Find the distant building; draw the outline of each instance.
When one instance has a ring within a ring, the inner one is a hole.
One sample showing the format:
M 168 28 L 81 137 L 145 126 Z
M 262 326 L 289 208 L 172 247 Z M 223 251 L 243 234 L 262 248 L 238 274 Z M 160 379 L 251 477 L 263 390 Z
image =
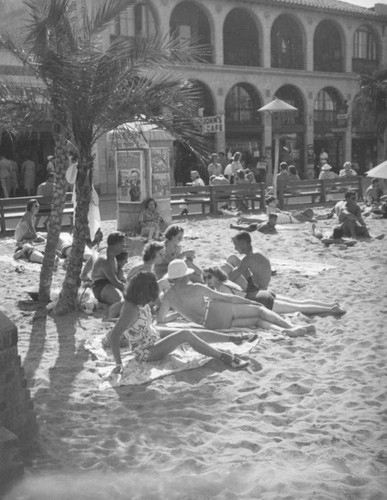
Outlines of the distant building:
M 378 160 L 378 144 L 372 125 L 364 131 L 352 120 L 352 105 L 359 88 L 359 73 L 372 73 L 387 57 L 387 5 L 377 4 L 371 10 L 336 0 L 230 0 L 226 2 L 215 0 L 152 0 L 147 4 L 131 7 L 113 23 L 103 38 L 102 44 L 105 49 L 116 35 L 128 36 L 167 33 L 180 38 L 199 37 L 200 43 L 209 47 L 204 62 L 178 68 L 181 74 L 202 89 L 202 102 L 198 110 L 206 120 L 204 129 L 210 142 L 210 152 L 224 150 L 228 155 L 241 150 L 245 164 L 253 166 L 258 162 L 267 162 L 270 171 L 272 164 L 274 134 L 281 134 L 280 159 L 294 164 L 303 178 L 319 161 L 320 152 L 324 148 L 328 155 L 330 165 L 337 171 L 347 159 L 357 162 L 362 170 L 370 163 Z M 263 116 L 257 110 L 277 96 L 298 108 L 298 114 L 278 117 Z M 115 188 L 115 180 L 109 178 L 115 173 L 105 163 L 103 140 L 98 148 L 98 157 L 102 192 L 112 192 Z M 178 181 L 189 176 L 190 160 L 178 146 L 174 153 Z

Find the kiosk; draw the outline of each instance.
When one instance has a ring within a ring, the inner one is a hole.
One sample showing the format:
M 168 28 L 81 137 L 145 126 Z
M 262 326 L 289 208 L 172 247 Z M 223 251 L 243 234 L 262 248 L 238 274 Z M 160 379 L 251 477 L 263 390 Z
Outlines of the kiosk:
M 150 197 L 155 198 L 160 213 L 167 224 L 171 223 L 172 219 L 170 201 L 171 172 L 170 161 L 174 138 L 167 132 L 158 128 L 154 125 L 138 122 L 124 124 L 118 131 L 113 131 L 108 134 L 108 161 L 115 164 L 117 193 L 117 230 L 125 232 L 139 232 L 139 213 L 144 209 L 143 201 Z

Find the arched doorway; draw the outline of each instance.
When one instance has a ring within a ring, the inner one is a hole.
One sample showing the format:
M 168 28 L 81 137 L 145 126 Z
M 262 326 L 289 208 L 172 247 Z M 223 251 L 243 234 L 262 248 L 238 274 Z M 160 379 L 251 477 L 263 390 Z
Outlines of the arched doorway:
M 190 181 L 190 170 L 198 170 L 203 179 L 207 180 L 206 158 L 202 159 L 198 158 L 188 147 L 177 141 L 174 143 L 174 177 L 176 185 L 183 184 Z M 207 85 L 200 81 L 196 80 L 191 82 L 197 94 L 197 116 L 211 116 L 215 115 L 215 109 L 214 100 L 211 91 Z M 205 138 L 205 142 L 204 147 L 207 152 L 208 156 L 215 151 L 215 139 L 214 134 L 208 134 Z
M 275 68 L 296 69 L 305 69 L 303 39 L 299 25 L 290 15 L 280 15 L 274 22 L 271 31 L 271 67 Z
M 257 91 L 252 85 L 245 83 L 240 83 L 231 88 L 226 97 L 225 108 L 226 140 L 226 151 L 229 156 L 239 150 L 242 154 L 245 166 L 251 168 L 255 166 L 259 158 L 263 155 L 262 148 L 262 120 L 260 115 L 257 110 L 261 107 L 262 103 L 261 99 Z
M 173 9 L 170 20 L 170 31 L 171 35 L 185 41 L 193 37 L 195 44 L 199 44 L 204 47 L 204 51 L 205 53 L 202 58 L 209 63 L 213 62 L 213 51 L 211 39 L 211 27 L 207 15 L 204 10 L 194 3 L 189 1 L 184 1 L 180 3 Z
M 329 20 L 325 20 L 320 22 L 316 29 L 314 36 L 314 71 L 331 72 L 344 72 L 344 59 L 343 38 L 337 25 L 333 22 Z
M 296 87 L 292 85 L 284 85 L 276 91 L 275 96 L 293 106 L 297 108 L 298 112 L 286 113 L 282 114 L 278 113 L 273 114 L 272 121 L 272 126 L 273 134 L 280 134 L 280 142 L 279 161 L 285 161 L 290 165 L 295 165 L 301 177 L 304 177 L 306 173 L 305 128 L 305 105 L 303 96 L 300 90 Z
M 325 87 L 318 92 L 314 102 L 314 148 L 316 160 L 316 175 L 319 171 L 318 166 L 321 151 L 323 148 L 328 155 L 328 162 L 332 167 L 333 171 L 338 173 L 344 160 L 344 134 L 346 130 L 346 122 L 347 104 L 342 97 L 338 90 L 332 87 Z
M 224 65 L 251 66 L 261 66 L 261 59 L 259 41 L 259 33 L 253 17 L 247 10 L 240 8 L 235 8 L 226 17 L 223 28 L 223 39 Z

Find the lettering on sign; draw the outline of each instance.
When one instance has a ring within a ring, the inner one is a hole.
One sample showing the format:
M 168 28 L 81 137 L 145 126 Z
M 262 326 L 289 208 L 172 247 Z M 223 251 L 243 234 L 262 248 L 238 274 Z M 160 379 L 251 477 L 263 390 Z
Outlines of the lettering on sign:
M 220 132 L 222 132 L 225 130 L 224 123 L 224 115 L 215 115 L 217 116 L 212 116 L 202 117 L 201 119 L 202 129 L 202 133 L 205 134 Z

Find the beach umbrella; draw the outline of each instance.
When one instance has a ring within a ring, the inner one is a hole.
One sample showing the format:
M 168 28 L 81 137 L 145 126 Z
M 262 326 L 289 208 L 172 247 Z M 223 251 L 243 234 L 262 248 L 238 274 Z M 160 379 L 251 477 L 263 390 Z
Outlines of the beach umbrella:
M 371 177 L 387 179 L 387 160 L 385 160 L 385 161 L 366 172 L 367 176 Z
M 275 98 L 274 100 L 262 107 L 257 110 L 260 112 L 267 112 L 271 114 L 276 113 L 293 112 L 299 109 L 278 98 Z M 274 196 L 276 196 L 277 190 L 277 178 L 279 162 L 279 150 L 280 134 L 276 133 L 274 136 L 275 144 L 274 166 L 273 179 L 273 184 Z

